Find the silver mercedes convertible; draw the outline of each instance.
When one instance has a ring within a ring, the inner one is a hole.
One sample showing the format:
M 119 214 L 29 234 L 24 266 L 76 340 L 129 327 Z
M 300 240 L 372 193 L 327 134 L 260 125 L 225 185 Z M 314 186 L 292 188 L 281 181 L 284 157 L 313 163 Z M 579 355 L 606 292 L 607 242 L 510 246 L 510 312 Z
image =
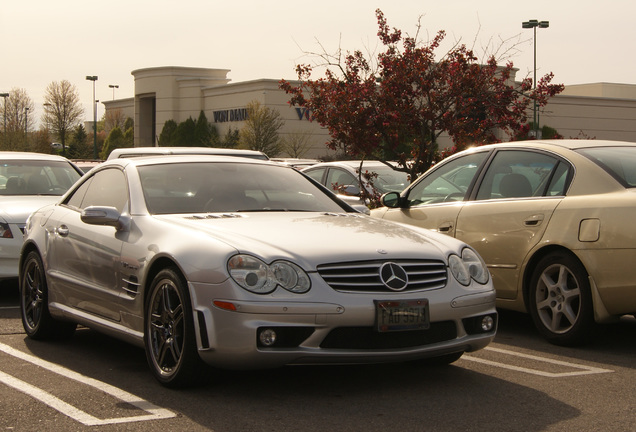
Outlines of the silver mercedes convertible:
M 494 288 L 481 256 L 463 242 L 431 231 L 371 218 L 356 211 L 318 183 L 293 168 L 269 162 L 231 157 L 199 155 L 117 159 L 100 165 L 78 181 L 57 203 L 36 211 L 28 219 L 20 263 L 21 320 L 31 339 L 70 337 L 79 324 L 144 347 L 151 370 L 161 384 L 171 387 L 187 386 L 205 370 L 270 368 L 291 364 L 358 363 L 394 362 L 451 363 L 465 353 L 483 348 L 494 338 L 497 325 Z

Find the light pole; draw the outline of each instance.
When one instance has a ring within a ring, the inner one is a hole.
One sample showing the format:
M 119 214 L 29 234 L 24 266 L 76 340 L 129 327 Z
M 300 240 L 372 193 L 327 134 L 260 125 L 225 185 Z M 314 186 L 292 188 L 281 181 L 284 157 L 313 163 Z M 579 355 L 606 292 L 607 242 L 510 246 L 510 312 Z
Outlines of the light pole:
M 108 87 L 113 89 L 113 101 L 114 99 L 115 93 L 115 89 L 120 87 L 118 86 L 120 85 L 111 85 L 113 84 L 109 85 L 110 86 Z
M 94 159 L 97 159 L 97 149 L 96 126 L 96 120 L 97 114 L 96 116 L 95 88 L 95 84 L 98 79 L 98 76 L 86 76 L 86 80 L 92 81 L 93 83 L 93 96 L 92 100 L 93 106 L 93 122 L 94 144 Z
M 533 87 L 536 91 L 536 28 L 549 28 L 549 21 L 540 21 L 534 19 L 522 23 L 522 28 L 526 29 L 533 28 L 534 52 L 533 80 Z M 538 116 L 537 109 L 536 94 L 533 100 L 533 129 L 535 138 L 539 138 Z
M 4 101 L 3 106 L 4 104 L 4 116 L 3 114 L 4 122 L 4 134 L 6 137 L 6 98 L 9 97 L 9 93 L 0 93 L 0 97 L 3 97 Z

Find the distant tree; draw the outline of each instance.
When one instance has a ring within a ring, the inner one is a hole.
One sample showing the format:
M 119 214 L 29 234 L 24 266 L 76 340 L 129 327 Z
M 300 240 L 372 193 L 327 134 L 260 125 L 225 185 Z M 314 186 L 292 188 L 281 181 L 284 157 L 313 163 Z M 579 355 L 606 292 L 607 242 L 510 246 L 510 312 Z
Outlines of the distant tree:
M 1 121 L 2 127 L 4 132 L 4 125 L 6 120 L 6 134 L 3 132 L 1 145 L 0 149 L 5 150 L 20 151 L 28 151 L 28 147 L 27 140 L 29 131 L 33 130 L 33 125 L 37 122 L 33 121 L 34 106 L 33 102 L 24 89 L 14 88 L 9 93 L 9 98 L 2 98 L 3 102 L 2 109 L 0 109 Z
M 107 159 L 109 155 L 114 149 L 121 148 L 132 147 L 132 145 L 125 135 L 119 127 L 114 127 L 110 132 L 107 138 L 105 139 L 100 156 L 103 159 Z
M 127 117 L 124 123 L 124 125 L 123 130 L 134 129 L 134 121 L 132 118 L 128 117 Z
M 178 125 L 174 120 L 167 120 L 164 124 L 158 140 L 158 145 L 162 147 L 169 147 L 174 146 L 175 136 Z
M 122 109 L 114 109 L 110 110 L 107 110 L 104 115 L 104 127 L 106 132 L 109 133 L 113 128 L 118 127 L 123 130 L 126 130 L 125 123 L 127 119 L 124 114 Z
M 277 156 L 281 151 L 281 140 L 278 132 L 285 123 L 280 114 L 277 110 L 263 106 L 257 101 L 252 101 L 247 106 L 247 111 L 248 115 L 243 128 L 239 131 L 240 141 L 240 146 L 248 149 L 261 151 L 272 157 Z
M 88 146 L 88 136 L 84 127 L 81 123 L 75 128 L 69 145 L 67 151 L 67 157 L 73 159 L 92 159 L 93 153 L 92 146 Z
M 196 141 L 195 136 L 196 122 L 190 117 L 182 123 L 179 123 L 175 131 L 174 138 L 174 145 L 181 147 L 191 147 L 195 145 Z
M 84 113 L 80 100 L 79 92 L 73 84 L 66 80 L 61 80 L 63 81 L 50 83 L 47 87 L 44 98 L 44 113 L 42 117 L 42 122 L 59 140 L 62 145 L 62 154 L 66 155 L 66 142 L 67 134 L 79 124 Z
M 310 140 L 312 133 L 307 131 L 300 131 L 288 134 L 281 140 L 281 150 L 290 157 L 295 158 L 301 158 L 310 150 L 311 146 Z
M 194 143 L 191 145 L 195 146 L 212 147 L 214 142 L 218 140 L 218 133 L 215 126 L 209 122 L 202 109 L 195 125 L 194 138 Z
M 229 128 L 225 135 L 222 139 L 217 134 L 213 142 L 213 147 L 228 148 L 235 148 L 239 146 L 239 130 L 235 129 Z
M 440 57 L 435 54 L 446 34 L 441 30 L 429 43 L 420 43 L 416 37 L 403 37 L 399 29 L 390 29 L 380 9 L 376 12 L 379 39 L 384 48 L 375 59 L 369 58 L 360 50 L 343 55 L 339 51 L 336 55 L 322 54 L 319 58 L 326 70 L 324 78 L 311 79 L 313 68 L 308 65 L 297 65 L 297 71 L 300 84 L 295 85 L 283 80 L 281 86 L 291 97 L 290 104 L 311 110 L 313 119 L 330 131 L 329 148 L 356 157 L 398 161 L 401 170 L 408 172 L 412 181 L 444 155 L 473 144 L 481 144 L 498 141 L 496 130 L 512 135 L 527 122 L 528 107 L 535 99 L 539 107 L 545 106 L 549 98 L 562 91 L 563 85 L 550 84 L 554 75 L 548 74 L 540 79 L 533 90 L 530 77 L 519 84 L 513 82 L 513 63 L 499 66 L 493 55 L 484 64 L 479 62 L 473 51 L 459 43 Z M 456 146 L 443 153 L 438 147 L 438 140 L 441 134 L 449 135 Z

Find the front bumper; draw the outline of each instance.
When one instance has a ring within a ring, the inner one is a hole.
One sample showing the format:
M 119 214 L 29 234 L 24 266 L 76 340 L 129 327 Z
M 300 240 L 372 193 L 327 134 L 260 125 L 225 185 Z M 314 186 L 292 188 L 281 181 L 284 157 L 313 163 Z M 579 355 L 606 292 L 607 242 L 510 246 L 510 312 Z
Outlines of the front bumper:
M 260 302 L 253 299 L 237 299 L 222 295 L 228 289 L 204 284 L 191 284 L 199 353 L 204 361 L 213 366 L 232 369 L 245 369 L 264 368 L 295 364 L 331 364 L 397 362 L 438 356 L 455 352 L 468 352 L 485 348 L 494 338 L 497 326 L 494 290 L 485 290 L 478 293 L 447 287 L 443 289 L 402 294 L 377 294 L 360 293 L 350 294 L 335 292 L 328 287 L 312 288 L 318 294 L 281 299 L 265 297 Z M 375 324 L 375 300 L 388 300 L 393 299 L 427 299 L 429 303 L 430 329 L 392 332 L 377 332 Z M 264 331 L 275 331 L 279 337 L 273 346 L 265 346 L 258 336 Z M 480 322 L 487 315 L 493 320 L 492 330 L 481 331 Z M 214 302 L 226 306 L 230 304 L 237 310 L 229 310 L 214 306 Z M 448 295 L 455 290 L 456 296 Z

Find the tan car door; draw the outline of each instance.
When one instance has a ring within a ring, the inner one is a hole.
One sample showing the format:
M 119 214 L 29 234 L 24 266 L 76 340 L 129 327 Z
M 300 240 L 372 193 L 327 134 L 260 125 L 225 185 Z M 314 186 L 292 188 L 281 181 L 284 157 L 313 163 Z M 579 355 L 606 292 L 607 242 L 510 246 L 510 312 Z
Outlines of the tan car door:
M 515 299 L 520 286 L 521 267 L 529 252 L 541 239 L 555 209 L 562 200 L 570 171 L 569 164 L 546 153 L 521 150 L 504 150 L 496 153 L 487 169 L 473 198 L 464 205 L 458 217 L 455 236 L 474 247 L 485 261 L 492 275 L 498 298 Z
M 446 163 L 426 174 L 411 187 L 406 198 L 408 204 L 403 208 L 390 209 L 383 215 L 384 219 L 415 225 L 440 232 L 454 237 L 457 217 L 469 193 L 470 187 L 479 171 L 480 167 L 490 152 L 479 152 L 457 158 Z

